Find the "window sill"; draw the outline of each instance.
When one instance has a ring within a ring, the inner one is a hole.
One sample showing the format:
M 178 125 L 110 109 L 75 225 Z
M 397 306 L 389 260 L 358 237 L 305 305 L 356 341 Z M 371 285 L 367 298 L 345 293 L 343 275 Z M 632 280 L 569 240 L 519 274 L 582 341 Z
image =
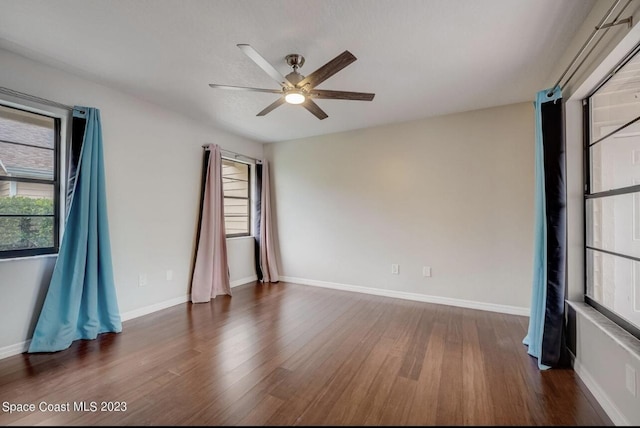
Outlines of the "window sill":
M 0 263 L 4 262 L 15 261 L 29 260 L 36 259 L 44 258 L 57 257 L 59 253 L 54 253 L 50 254 L 45 254 L 29 256 L 25 256 L 8 258 L 0 258 Z
M 573 308 L 576 312 L 591 322 L 621 346 L 629 352 L 640 357 L 640 341 L 635 337 L 591 306 L 584 302 L 580 301 L 572 301 L 566 300 L 567 304 Z

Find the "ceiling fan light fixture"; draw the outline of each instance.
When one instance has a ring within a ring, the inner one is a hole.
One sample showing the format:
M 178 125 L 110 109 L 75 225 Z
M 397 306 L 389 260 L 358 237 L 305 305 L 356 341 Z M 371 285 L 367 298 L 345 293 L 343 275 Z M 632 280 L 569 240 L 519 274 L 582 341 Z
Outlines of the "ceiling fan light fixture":
M 299 104 L 303 103 L 306 99 L 306 96 L 300 91 L 296 90 L 288 92 L 285 96 L 285 101 L 290 104 Z

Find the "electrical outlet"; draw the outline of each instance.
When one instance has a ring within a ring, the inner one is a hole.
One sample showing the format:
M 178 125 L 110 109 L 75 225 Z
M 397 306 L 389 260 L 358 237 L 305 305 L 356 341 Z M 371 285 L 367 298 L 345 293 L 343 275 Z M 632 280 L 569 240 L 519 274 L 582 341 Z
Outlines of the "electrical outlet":
M 172 281 L 173 279 L 173 271 L 171 270 L 167 270 L 166 273 L 166 280 L 168 281 Z
M 636 372 L 634 368 L 628 364 L 626 364 L 626 387 L 630 394 L 634 396 L 635 398 L 636 394 Z
M 423 269 L 423 276 L 426 277 L 431 277 L 431 267 L 427 266 L 424 266 Z
M 148 285 L 147 275 L 142 273 L 140 274 L 139 275 L 139 279 L 138 281 L 139 287 L 144 287 Z
M 391 274 L 397 274 L 395 275 L 399 274 L 399 265 L 397 264 L 392 264 Z

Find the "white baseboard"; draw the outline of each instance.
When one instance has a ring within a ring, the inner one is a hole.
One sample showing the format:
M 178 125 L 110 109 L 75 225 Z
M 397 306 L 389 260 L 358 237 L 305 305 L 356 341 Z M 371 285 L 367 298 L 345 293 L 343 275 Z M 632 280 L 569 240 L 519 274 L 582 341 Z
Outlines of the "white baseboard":
M 479 302 L 460 299 L 436 296 L 385 289 L 381 289 L 361 286 L 337 283 L 286 276 L 280 276 L 281 281 L 305 285 L 342 290 L 395 298 L 460 307 L 495 312 L 525 316 L 529 316 L 530 308 Z
M 129 320 L 145 315 L 189 301 L 189 296 L 187 295 L 181 297 L 162 302 L 127 312 L 121 314 L 121 319 L 123 322 Z M 29 340 L 0 348 L 0 359 L 5 358 L 23 353 L 27 351 L 31 340 L 30 338 Z
M 121 321 L 126 321 L 146 315 L 174 306 L 180 304 L 185 303 L 190 301 L 190 296 L 188 295 L 183 296 L 133 310 L 121 314 Z M 31 341 L 29 338 L 29 340 L 0 348 L 0 359 L 23 353 L 27 351 Z M 253 275 L 253 276 L 231 281 L 230 286 L 233 288 L 248 283 L 253 282 L 257 280 L 257 275 Z
M 243 278 L 237 280 L 231 281 L 230 286 L 232 288 L 248 283 L 253 282 L 258 280 L 257 274 L 252 276 Z
M 471 301 L 466 300 L 391 290 L 336 283 L 294 277 L 280 276 L 281 281 L 299 284 L 375 295 L 431 303 L 510 314 L 528 316 L 530 312 L 528 308 Z M 120 314 L 123 322 L 183 303 L 190 301 L 190 296 L 186 295 Z M 0 348 L 0 359 L 25 352 L 30 344 L 30 340 Z M 258 280 L 255 274 L 254 276 L 243 278 L 231 282 L 231 288 Z
M 605 412 L 616 426 L 629 426 L 631 425 L 627 419 L 623 415 L 613 402 L 602 389 L 587 370 L 580 362 L 579 359 L 575 358 L 573 366 L 574 370 L 601 406 Z
M 190 295 L 186 295 L 169 300 L 144 307 L 123 313 L 121 313 L 121 321 L 126 321 L 146 315 L 164 309 L 190 301 Z M 30 340 L 0 348 L 0 359 L 1 359 L 27 352 L 31 339 Z
M 190 295 L 186 295 L 158 303 L 140 308 L 130 311 L 121 314 L 121 319 L 123 322 L 146 315 L 180 304 L 188 302 L 190 299 Z
M 152 305 L 141 308 L 121 314 L 122 321 L 126 321 L 171 307 L 180 304 L 185 303 L 190 301 L 190 296 L 188 295 L 179 297 Z M 230 282 L 231 288 L 257 280 L 257 276 L 255 276 L 238 279 Z
M 32 339 L 19 343 L 7 346 L 0 348 L 0 359 L 6 358 L 12 356 L 24 353 L 28 350 L 31 340 Z

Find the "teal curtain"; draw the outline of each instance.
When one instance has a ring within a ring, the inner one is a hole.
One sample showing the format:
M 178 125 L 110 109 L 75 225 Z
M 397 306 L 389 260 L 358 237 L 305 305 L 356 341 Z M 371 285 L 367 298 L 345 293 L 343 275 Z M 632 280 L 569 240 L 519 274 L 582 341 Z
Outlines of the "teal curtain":
M 109 332 L 120 333 L 122 328 L 114 283 L 107 214 L 102 134 L 99 110 L 94 108 L 76 107 L 73 112 L 73 132 L 69 154 L 69 167 L 68 182 L 72 188 L 62 242 L 47 294 L 29 348 L 29 352 L 53 352 L 68 348 L 75 339 L 95 339 L 98 334 Z
M 528 332 L 523 342 L 528 348 L 528 353 L 538 359 L 538 367 L 543 370 L 560 365 L 564 344 L 563 332 L 564 328 L 564 295 L 566 284 L 566 213 L 564 117 L 561 88 L 557 87 L 553 90 L 548 89 L 538 92 L 535 103 L 535 206 L 533 278 L 531 305 Z

